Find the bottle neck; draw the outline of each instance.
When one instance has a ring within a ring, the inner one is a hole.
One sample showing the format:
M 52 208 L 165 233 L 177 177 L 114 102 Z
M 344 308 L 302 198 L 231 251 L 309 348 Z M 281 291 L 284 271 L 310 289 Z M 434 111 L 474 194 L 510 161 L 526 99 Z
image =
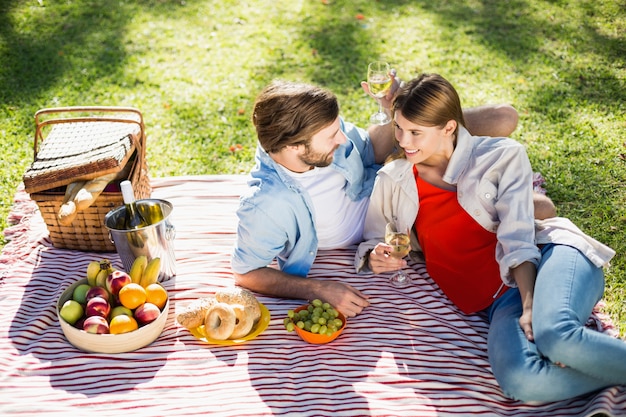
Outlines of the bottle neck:
M 139 211 L 137 205 L 135 201 L 134 193 L 130 181 L 124 181 L 120 184 L 126 212 L 125 217 L 125 229 L 134 229 L 144 227 L 149 223 L 143 218 L 143 215 Z
M 134 191 L 130 182 L 131 181 L 123 181 L 120 185 L 121 190 L 124 203 L 127 205 L 133 203 L 134 203 L 135 200 Z

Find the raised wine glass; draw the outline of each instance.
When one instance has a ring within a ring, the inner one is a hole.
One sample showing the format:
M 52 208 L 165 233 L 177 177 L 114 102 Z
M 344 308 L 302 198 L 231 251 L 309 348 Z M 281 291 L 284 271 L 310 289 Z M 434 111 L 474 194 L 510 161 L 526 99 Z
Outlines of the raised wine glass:
M 400 260 L 410 253 L 410 241 L 408 229 L 399 229 L 393 221 L 386 224 L 385 238 L 385 242 L 392 247 L 392 250 L 389 255 Z M 390 280 L 391 284 L 397 287 L 405 287 L 409 285 L 411 278 L 401 269 L 392 274 Z
M 390 115 L 388 115 L 382 107 L 381 98 L 385 97 L 389 90 L 392 84 L 392 79 L 390 75 L 390 67 L 388 63 L 381 61 L 376 61 L 368 64 L 367 80 L 370 93 L 378 100 L 378 111 L 370 117 L 370 123 L 378 125 L 383 125 L 389 123 L 391 120 Z

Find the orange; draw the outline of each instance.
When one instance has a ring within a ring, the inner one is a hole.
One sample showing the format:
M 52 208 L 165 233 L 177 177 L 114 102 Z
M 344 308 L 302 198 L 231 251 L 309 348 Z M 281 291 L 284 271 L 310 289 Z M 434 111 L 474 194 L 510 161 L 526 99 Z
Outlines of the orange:
M 109 325 L 109 332 L 112 334 L 117 334 L 126 333 L 137 329 L 138 325 L 137 321 L 132 317 L 123 314 L 113 317 Z
M 148 302 L 156 305 L 159 309 L 163 309 L 167 301 L 168 297 L 167 291 L 163 287 L 163 286 L 158 283 L 154 283 L 145 287 L 146 297 L 146 302 Z
M 144 288 L 139 284 L 135 283 L 129 283 L 120 289 L 118 295 L 120 303 L 124 306 L 132 310 L 138 307 L 146 302 L 146 292 Z

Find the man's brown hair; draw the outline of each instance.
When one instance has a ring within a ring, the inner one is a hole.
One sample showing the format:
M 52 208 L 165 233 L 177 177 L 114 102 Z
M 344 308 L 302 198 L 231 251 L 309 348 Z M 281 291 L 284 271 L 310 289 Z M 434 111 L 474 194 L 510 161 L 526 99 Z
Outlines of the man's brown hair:
M 309 84 L 280 81 L 274 81 L 261 92 L 255 102 L 252 120 L 255 125 L 259 142 L 265 151 L 269 153 L 275 153 L 287 146 L 293 146 L 309 143 L 313 135 L 336 120 L 339 114 L 339 107 L 336 96 L 329 91 Z

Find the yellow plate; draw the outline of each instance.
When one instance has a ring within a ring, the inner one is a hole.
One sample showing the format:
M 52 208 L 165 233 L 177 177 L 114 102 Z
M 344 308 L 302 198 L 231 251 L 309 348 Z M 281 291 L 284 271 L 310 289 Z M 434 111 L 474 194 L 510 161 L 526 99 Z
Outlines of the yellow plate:
M 271 318 L 269 310 L 261 303 L 259 303 L 261 312 L 261 316 L 258 322 L 253 327 L 251 331 L 247 336 L 237 339 L 217 340 L 205 336 L 204 329 L 204 325 L 190 330 L 191 334 L 198 339 L 211 344 L 228 345 L 234 345 L 244 343 L 255 338 L 267 328 Z

